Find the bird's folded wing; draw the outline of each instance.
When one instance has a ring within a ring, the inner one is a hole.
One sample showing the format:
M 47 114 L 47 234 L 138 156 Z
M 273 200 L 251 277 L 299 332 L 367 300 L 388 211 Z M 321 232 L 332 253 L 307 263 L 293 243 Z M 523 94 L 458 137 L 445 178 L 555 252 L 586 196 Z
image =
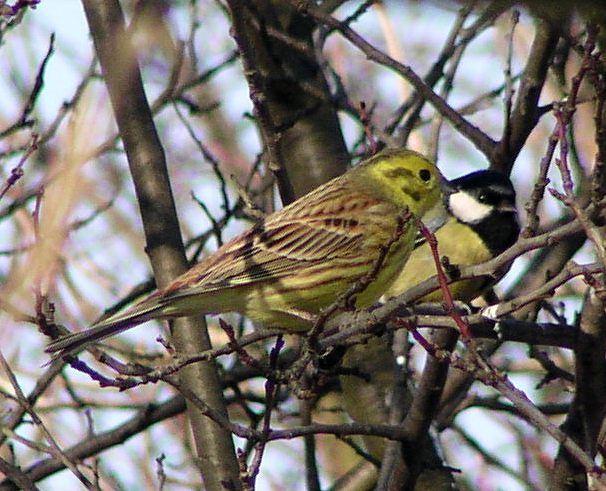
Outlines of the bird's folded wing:
M 267 225 L 238 237 L 221 249 L 221 254 L 212 256 L 207 260 L 200 263 L 163 290 L 163 296 L 172 298 L 193 295 L 218 289 L 245 285 L 294 275 L 308 267 L 337 258 L 343 258 L 360 253 L 364 246 L 364 238 L 357 221 L 345 220 L 333 220 L 328 227 L 325 221 L 308 219 L 302 220 L 283 220 L 273 226 Z

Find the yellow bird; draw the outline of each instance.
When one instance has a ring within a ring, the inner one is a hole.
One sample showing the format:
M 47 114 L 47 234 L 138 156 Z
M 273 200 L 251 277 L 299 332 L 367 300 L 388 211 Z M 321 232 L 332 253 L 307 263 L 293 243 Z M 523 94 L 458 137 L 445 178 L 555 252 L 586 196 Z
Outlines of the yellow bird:
M 379 153 L 264 219 L 223 246 L 162 289 L 158 290 L 129 308 L 97 323 L 88 330 L 63 337 L 49 344 L 46 351 L 60 356 L 79 352 L 87 345 L 118 333 L 152 319 L 165 319 L 196 314 L 214 314 L 238 311 L 264 326 L 281 328 L 288 332 L 307 330 L 314 316 L 331 304 L 357 281 L 369 274 L 381 256 L 380 250 L 391 243 L 377 276 L 356 298 L 356 307 L 362 308 L 370 305 L 380 297 L 402 269 L 414 246 L 416 227 L 410 215 L 403 221 L 407 211 L 418 217 L 423 217 L 429 227 L 434 229 L 448 218 L 441 199 L 441 184 L 445 182 L 435 164 L 416 152 L 400 149 L 390 149 Z

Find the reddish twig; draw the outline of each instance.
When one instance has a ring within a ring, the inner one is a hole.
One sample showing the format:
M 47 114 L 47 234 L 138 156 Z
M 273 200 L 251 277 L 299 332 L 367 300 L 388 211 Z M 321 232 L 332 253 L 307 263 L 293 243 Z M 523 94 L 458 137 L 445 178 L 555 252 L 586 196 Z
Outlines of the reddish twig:
M 384 264 L 391 248 L 400 238 L 404 232 L 405 226 L 409 223 L 413 216 L 407 207 L 398 217 L 396 226 L 393 235 L 387 243 L 380 246 L 378 256 L 371 270 L 364 276 L 357 281 L 330 306 L 322 311 L 318 316 L 312 328 L 308 333 L 307 339 L 309 346 L 314 346 L 319 336 L 322 332 L 326 321 L 338 310 L 345 309 L 350 306 L 355 295 L 365 290 L 376 278 Z
M 421 221 L 417 219 L 417 227 L 426 240 L 431 250 L 435 265 L 439 284 L 444 298 L 445 309 L 455 322 L 465 341 L 471 338 L 471 334 L 469 326 L 462 318 L 455 306 L 453 297 L 448 284 L 448 279 L 442 264 L 438 249 L 438 242 L 435 236 Z
M 466 371 L 485 384 L 494 388 L 514 404 L 521 413 L 538 427 L 543 429 L 563 445 L 588 471 L 599 475 L 603 471 L 593 461 L 590 456 L 579 447 L 577 443 L 551 422 L 545 415 L 540 412 L 524 392 L 516 388 L 506 375 L 497 371 L 495 367 L 476 350 L 471 348 L 471 363 L 454 356 L 450 359 L 450 363 L 457 368 Z M 469 347 L 473 347 L 469 333 L 469 326 L 455 310 L 452 296 L 448 288 L 448 280 L 441 266 L 439 255 L 437 249 L 437 241 L 431 232 L 419 221 L 418 227 L 430 246 L 434 260 L 436 264 L 438 278 L 444 295 L 447 310 L 452 317 L 461 332 L 463 340 Z
M 396 226 L 393 235 L 387 243 L 380 246 L 378 256 L 370 271 L 364 276 L 356 281 L 348 290 L 339 296 L 335 302 L 320 313 L 317 317 L 312 328 L 308 331 L 302 351 L 302 355 L 298 361 L 291 369 L 290 379 L 296 381 L 300 379 L 304 371 L 311 361 L 317 358 L 318 346 L 318 338 L 323 331 L 326 323 L 332 315 L 341 310 L 345 310 L 353 306 L 353 300 L 356 294 L 364 291 L 376 278 L 384 264 L 391 248 L 400 238 L 404 232 L 407 225 L 414 217 L 407 207 L 398 217 Z

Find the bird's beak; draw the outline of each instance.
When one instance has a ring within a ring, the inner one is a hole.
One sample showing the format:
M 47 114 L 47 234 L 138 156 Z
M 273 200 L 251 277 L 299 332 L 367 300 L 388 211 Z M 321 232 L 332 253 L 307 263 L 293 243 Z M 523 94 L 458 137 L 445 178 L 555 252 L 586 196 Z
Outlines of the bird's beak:
M 448 212 L 442 200 L 439 200 L 434 206 L 421 217 L 423 224 L 432 232 L 434 232 L 443 226 L 446 222 L 449 216 Z
M 497 211 L 501 213 L 517 213 L 517 209 L 515 204 L 509 202 L 503 201 L 497 206 Z
M 445 204 L 447 204 L 449 196 L 455 192 L 458 191 L 451 183 L 451 182 L 442 175 L 440 175 L 440 186 L 442 193 L 442 199 Z
M 447 205 L 448 201 L 448 196 L 455 190 L 447 179 L 440 173 L 440 186 L 442 195 L 442 199 L 437 202 L 434 206 L 421 217 L 421 219 L 425 226 L 432 232 L 434 232 L 440 228 L 445 224 L 449 217 Z

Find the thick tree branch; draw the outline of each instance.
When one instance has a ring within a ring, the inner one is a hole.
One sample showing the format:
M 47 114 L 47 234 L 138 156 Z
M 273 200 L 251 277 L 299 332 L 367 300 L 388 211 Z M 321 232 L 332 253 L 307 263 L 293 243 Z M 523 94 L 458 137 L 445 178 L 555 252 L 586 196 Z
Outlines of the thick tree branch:
M 345 171 L 349 158 L 339 126 L 335 108 L 331 101 L 326 81 L 316 59 L 312 39 L 315 24 L 281 1 L 263 0 L 252 0 L 248 2 L 237 0 L 228 0 L 233 22 L 233 34 L 240 51 L 250 89 L 250 94 L 262 132 L 267 151 L 270 169 L 276 174 L 284 205 Z
M 501 140 L 489 157 L 492 167 L 504 173 L 509 174 L 518 155 L 532 130 L 535 128 L 540 116 L 538 101 L 544 85 L 548 69 L 550 59 L 553 55 L 559 38 L 559 29 L 551 22 L 538 18 L 536 22 L 536 31 L 535 38 L 528 56 L 528 61 L 521 78 L 514 107 L 509 119 L 505 123 L 505 127 Z
M 118 126 L 127 156 L 136 191 L 145 232 L 147 248 L 158 286 L 166 285 L 170 280 L 186 270 L 187 266 L 162 146 L 157 135 L 134 53 L 127 35 L 120 5 L 117 0 L 83 0 L 85 11 L 102 68 Z M 224 489 L 224 484 L 231 482 L 234 489 L 239 486 L 238 467 L 230 434 L 191 405 L 188 412 L 200 461 L 200 466 L 207 489 L 219 491 Z M 193 365 L 180 374 L 183 384 L 218 412 L 227 414 L 214 362 L 210 361 Z M 173 325 L 173 340 L 179 352 L 203 351 L 212 347 L 203 318 L 189 318 L 175 321 Z

